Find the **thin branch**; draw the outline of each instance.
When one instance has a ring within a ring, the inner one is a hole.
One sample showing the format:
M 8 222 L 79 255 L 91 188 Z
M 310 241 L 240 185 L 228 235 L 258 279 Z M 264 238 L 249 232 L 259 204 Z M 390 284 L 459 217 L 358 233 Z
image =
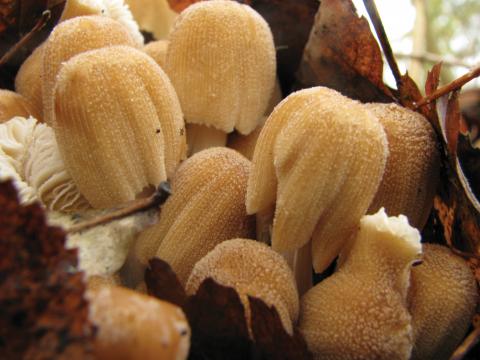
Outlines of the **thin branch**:
M 24 36 L 13 46 L 0 58 L 0 67 L 6 63 L 24 46 L 28 43 L 33 36 L 45 26 L 50 19 L 51 15 L 51 10 L 45 10 L 42 14 L 41 18 L 37 22 L 33 28 Z
M 479 260 L 480 260 L 480 255 L 473 253 L 465 252 L 460 250 L 456 248 L 452 245 L 449 245 L 450 250 L 455 254 L 467 260 L 473 258 Z
M 464 85 L 470 81 L 480 76 L 480 65 L 470 71 L 459 78 L 444 86 L 439 88 L 430 95 L 425 97 L 415 104 L 414 103 L 415 110 L 422 106 L 428 104 L 433 101 L 443 96 L 444 95 L 459 89 Z
M 480 327 L 478 327 L 473 330 L 459 347 L 458 347 L 450 358 L 450 360 L 459 360 L 463 359 L 468 352 L 479 342 L 480 338 Z
M 398 88 L 400 89 L 402 82 L 401 78 L 402 78 L 398 65 L 393 54 L 393 52 L 387 36 L 382 22 L 374 1 L 375 0 L 363 0 L 368 13 L 374 27 L 381 46 L 386 59 L 393 74 Z
M 430 53 L 417 53 L 419 54 L 414 53 L 410 54 L 400 53 L 395 52 L 395 56 L 398 58 L 408 59 L 412 59 L 417 60 L 421 62 L 434 63 L 434 64 L 442 62 L 444 65 L 451 66 L 456 66 L 460 67 L 471 68 L 471 64 L 466 63 L 459 59 L 454 58 L 446 59 L 442 58 L 442 56 L 436 54 Z
M 156 208 L 163 204 L 171 194 L 169 182 L 162 182 L 154 194 L 147 198 L 137 200 L 125 207 L 111 212 L 105 215 L 94 218 L 75 225 L 74 225 L 65 231 L 69 234 L 78 233 L 89 229 L 96 226 L 103 225 L 115 220 L 121 219 L 134 214 Z

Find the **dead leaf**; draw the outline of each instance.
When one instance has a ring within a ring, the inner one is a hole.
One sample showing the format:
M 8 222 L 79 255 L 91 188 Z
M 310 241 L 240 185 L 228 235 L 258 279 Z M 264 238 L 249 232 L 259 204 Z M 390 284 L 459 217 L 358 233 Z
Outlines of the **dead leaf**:
M 298 79 L 301 87 L 308 87 L 321 85 L 332 88 L 349 97 L 366 102 L 389 102 L 394 101 L 391 92 L 383 83 L 383 65 L 382 56 L 378 45 L 370 30 L 367 20 L 363 17 L 359 18 L 353 5 L 350 0 L 322 0 L 319 10 L 315 18 L 315 22 L 305 49 L 298 74 Z
M 185 291 L 180 282 L 177 276 L 168 263 L 157 258 L 153 258 L 149 262 L 148 266 L 145 272 L 145 281 L 148 293 L 150 295 L 171 303 L 183 308 L 185 305 L 187 298 Z
M 76 271 L 77 261 L 76 251 L 65 249 L 65 233 L 59 228 L 47 226 L 43 210 L 39 204 L 24 206 L 20 205 L 12 181 L 0 183 L 0 207 L 2 211 L 0 218 L 0 300 L 0 349 L 1 357 L 7 359 L 51 359 L 55 358 L 88 359 L 92 357 L 94 331 L 93 327 L 88 321 L 88 304 L 84 296 L 85 286 L 82 273 Z

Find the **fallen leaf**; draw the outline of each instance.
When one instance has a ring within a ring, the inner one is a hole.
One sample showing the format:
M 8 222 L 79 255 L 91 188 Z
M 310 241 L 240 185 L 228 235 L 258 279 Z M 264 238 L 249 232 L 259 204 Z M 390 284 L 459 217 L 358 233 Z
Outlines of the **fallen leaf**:
M 298 75 L 300 87 L 325 86 L 332 88 L 349 97 L 365 102 L 390 102 L 394 100 L 391 91 L 383 84 L 383 63 L 380 49 L 370 30 L 367 20 L 363 17 L 358 17 L 354 6 L 350 0 L 322 0 L 300 64 Z
M 76 271 L 77 261 L 76 251 L 65 249 L 65 233 L 59 228 L 51 227 L 46 224 L 43 210 L 39 204 L 24 206 L 20 205 L 17 194 L 11 181 L 0 183 L 0 207 L 2 211 L 0 218 L 0 300 L 0 349 L 1 357 L 7 359 L 50 359 L 57 358 L 88 359 L 92 357 L 94 330 L 88 319 L 88 304 L 84 296 L 85 286 L 82 273 Z

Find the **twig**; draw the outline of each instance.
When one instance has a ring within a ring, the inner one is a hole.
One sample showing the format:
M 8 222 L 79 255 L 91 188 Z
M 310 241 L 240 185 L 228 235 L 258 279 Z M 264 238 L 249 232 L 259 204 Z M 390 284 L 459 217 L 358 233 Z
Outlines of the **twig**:
M 473 330 L 459 347 L 458 347 L 450 358 L 450 360 L 459 360 L 463 359 L 468 352 L 479 342 L 480 338 L 480 327 L 478 327 Z
M 456 248 L 452 245 L 449 245 L 450 250 L 457 255 L 466 259 L 474 258 L 475 259 L 480 260 L 480 255 L 473 253 L 465 252 L 460 250 Z
M 397 63 L 393 54 L 393 52 L 387 36 L 382 22 L 374 1 L 375 0 L 363 0 L 368 13 L 374 27 L 384 54 L 386 59 L 393 74 L 397 85 L 397 88 L 400 89 L 402 82 L 402 77 Z
M 33 37 L 33 35 L 43 28 L 47 23 L 50 19 L 51 15 L 51 10 L 45 10 L 42 14 L 41 18 L 37 22 L 33 28 L 5 53 L 0 60 L 0 66 L 4 65 L 7 62 Z
M 439 88 L 431 94 L 423 98 L 413 106 L 417 109 L 422 106 L 428 104 L 433 101 L 443 96 L 444 95 L 459 89 L 464 85 L 470 81 L 480 76 L 480 65 L 470 71 L 459 78 L 444 86 Z
M 395 52 L 394 54 L 397 58 L 412 59 L 417 60 L 423 62 L 434 63 L 434 64 L 442 62 L 445 66 L 456 66 L 460 67 L 471 68 L 471 65 L 466 63 L 459 59 L 453 58 L 445 59 L 441 56 L 436 54 L 430 53 L 416 53 L 408 54 Z
M 70 234 L 78 233 L 99 225 L 103 225 L 115 220 L 123 218 L 133 214 L 158 207 L 166 201 L 170 194 L 170 186 L 168 182 L 162 182 L 154 194 L 147 198 L 137 200 L 125 207 L 111 212 L 105 215 L 74 225 L 65 231 Z

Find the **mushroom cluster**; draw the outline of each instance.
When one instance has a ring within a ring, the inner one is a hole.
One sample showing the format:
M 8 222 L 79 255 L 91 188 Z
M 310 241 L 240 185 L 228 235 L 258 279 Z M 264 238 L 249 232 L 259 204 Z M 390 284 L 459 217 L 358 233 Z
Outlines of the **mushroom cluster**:
M 80 266 L 89 283 L 90 318 L 99 329 L 95 352 L 99 358 L 186 359 L 189 351 L 190 328 L 181 308 L 145 295 L 144 271 L 152 257 L 168 262 L 189 295 L 194 295 L 207 278 L 235 290 L 244 306 L 246 325 L 252 337 L 249 296 L 257 298 L 276 310 L 286 334 L 301 333 L 315 359 L 427 359 L 448 358 L 468 330 L 478 299 L 476 282 L 466 262 L 443 247 L 420 243 L 420 233 L 430 212 L 439 176 L 439 154 L 435 132 L 424 116 L 394 104 L 362 104 L 326 87 L 314 87 L 293 92 L 283 99 L 276 77 L 276 52 L 269 24 L 252 8 L 234 1 L 218 0 L 196 2 L 176 17 L 163 0 L 155 11 L 149 11 L 152 1 L 129 1 L 133 15 L 122 0 L 67 0 L 61 20 L 48 37 L 22 65 L 15 80 L 15 92 L 0 89 L 0 178 L 13 178 L 24 203 L 39 201 L 53 222 L 70 227 L 76 220 L 90 218 L 114 208 L 151 196 L 162 181 L 170 181 L 172 194 L 158 211 L 134 216 L 70 236 L 66 245 L 79 248 Z M 159 40 L 145 44 L 136 21 L 145 29 L 152 31 Z M 313 285 L 312 273 L 322 274 L 323 280 Z M 152 13 L 166 20 L 161 24 L 152 21 Z

